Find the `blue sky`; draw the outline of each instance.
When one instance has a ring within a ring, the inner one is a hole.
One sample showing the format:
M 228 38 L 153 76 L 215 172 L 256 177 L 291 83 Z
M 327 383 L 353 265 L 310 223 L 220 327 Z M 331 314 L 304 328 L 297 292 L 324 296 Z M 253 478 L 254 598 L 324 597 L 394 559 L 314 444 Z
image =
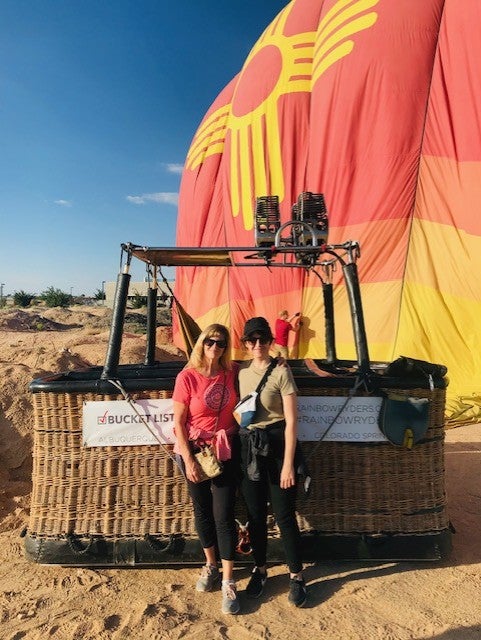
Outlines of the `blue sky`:
M 171 2 L 158 0 L 0 0 L 0 276 L 4 295 L 23 290 L 37 294 L 52 285 L 75 295 L 89 295 L 101 288 L 101 282 L 117 279 L 122 241 L 154 246 L 174 246 L 178 193 L 182 167 L 193 135 L 210 104 L 240 68 L 262 31 L 286 4 L 288 0 L 195 0 Z M 133 279 L 143 279 L 145 269 L 137 264 L 132 271 Z

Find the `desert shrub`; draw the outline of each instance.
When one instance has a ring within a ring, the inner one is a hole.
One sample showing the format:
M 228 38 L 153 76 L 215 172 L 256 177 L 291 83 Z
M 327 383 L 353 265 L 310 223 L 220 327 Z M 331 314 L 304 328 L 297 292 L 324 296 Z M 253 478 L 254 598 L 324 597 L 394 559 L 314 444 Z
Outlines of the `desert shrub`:
M 105 291 L 104 291 L 101 289 L 97 289 L 93 296 L 94 300 L 101 301 L 106 299 Z
M 68 307 L 73 301 L 73 296 L 52 286 L 47 289 L 38 296 L 43 300 L 48 307 Z
M 167 309 L 161 308 L 163 309 L 157 309 L 157 326 L 171 326 L 172 324 L 172 314 L 171 309 Z
M 34 298 L 35 298 L 35 294 L 27 293 L 22 290 L 18 291 L 15 291 L 13 297 L 14 305 L 20 307 L 25 308 L 29 306 Z
M 134 291 L 133 296 L 131 299 L 131 307 L 135 309 L 138 309 L 143 307 L 147 305 L 147 298 L 146 296 L 142 296 L 138 291 Z

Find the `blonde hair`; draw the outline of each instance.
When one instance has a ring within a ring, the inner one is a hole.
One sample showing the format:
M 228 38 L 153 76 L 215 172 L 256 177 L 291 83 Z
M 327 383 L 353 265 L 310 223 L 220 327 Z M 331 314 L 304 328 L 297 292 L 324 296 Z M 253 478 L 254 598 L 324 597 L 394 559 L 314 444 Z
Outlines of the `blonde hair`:
M 284 310 L 280 311 L 279 314 L 278 314 L 280 318 L 287 318 L 288 316 L 288 312 L 287 310 Z
M 201 369 L 205 365 L 204 346 L 205 340 L 215 336 L 219 336 L 226 341 L 226 346 L 221 355 L 219 361 L 219 365 L 224 369 L 231 369 L 231 343 L 229 331 L 227 327 L 221 324 L 214 323 L 206 327 L 199 336 L 194 346 L 186 367 L 187 368 Z

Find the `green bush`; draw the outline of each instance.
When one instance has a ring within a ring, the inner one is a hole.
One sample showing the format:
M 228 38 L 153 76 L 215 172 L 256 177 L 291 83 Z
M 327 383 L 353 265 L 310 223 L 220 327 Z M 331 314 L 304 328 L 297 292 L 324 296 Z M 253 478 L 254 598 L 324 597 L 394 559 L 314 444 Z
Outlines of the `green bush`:
M 67 307 L 72 304 L 73 300 L 73 296 L 69 294 L 51 286 L 45 291 L 41 293 L 39 297 L 43 300 L 48 307 Z
M 142 296 L 138 291 L 134 291 L 133 296 L 131 300 L 131 307 L 135 309 L 138 309 L 143 307 L 147 305 L 147 298 L 146 296 Z
M 25 308 L 29 306 L 34 298 L 35 298 L 35 294 L 27 293 L 22 290 L 18 291 L 15 291 L 13 297 L 14 305 L 20 307 Z
M 101 301 L 106 299 L 105 292 L 101 289 L 97 289 L 95 293 L 94 294 L 94 300 Z

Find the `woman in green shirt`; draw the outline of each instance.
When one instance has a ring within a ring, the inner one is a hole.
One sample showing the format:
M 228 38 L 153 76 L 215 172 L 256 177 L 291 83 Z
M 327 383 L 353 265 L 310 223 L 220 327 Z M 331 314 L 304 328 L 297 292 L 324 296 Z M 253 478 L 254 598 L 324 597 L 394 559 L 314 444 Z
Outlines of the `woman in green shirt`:
M 241 429 L 242 475 L 241 489 L 247 506 L 250 536 L 255 564 L 246 592 L 247 596 L 258 598 L 262 593 L 267 577 L 266 563 L 267 549 L 267 503 L 271 502 L 275 518 L 280 530 L 290 574 L 288 601 L 298 607 L 305 605 L 307 595 L 301 558 L 301 539 L 296 517 L 296 486 L 295 457 L 297 441 L 297 390 L 290 367 L 278 365 L 272 368 L 260 392 L 255 417 L 255 422 L 245 429 Z M 245 323 L 242 341 L 252 359 L 240 365 L 239 376 L 240 398 L 255 390 L 272 361 L 268 354 L 274 337 L 266 318 L 256 316 Z

